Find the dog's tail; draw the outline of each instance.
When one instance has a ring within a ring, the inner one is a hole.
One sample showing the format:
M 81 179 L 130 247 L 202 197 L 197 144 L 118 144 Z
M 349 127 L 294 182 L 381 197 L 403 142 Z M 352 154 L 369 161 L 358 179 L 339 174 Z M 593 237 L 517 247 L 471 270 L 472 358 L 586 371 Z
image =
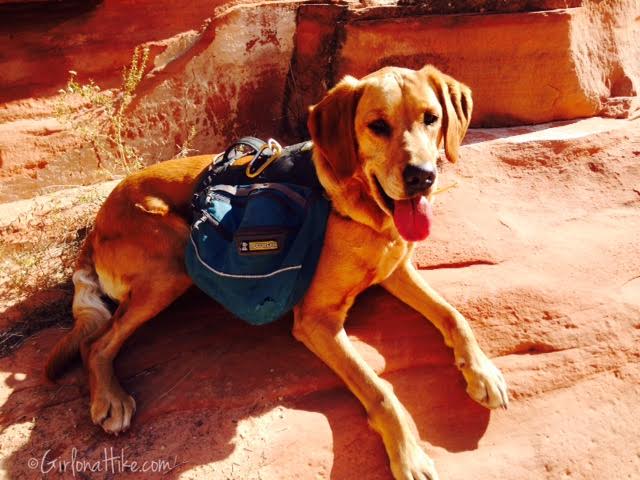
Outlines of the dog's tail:
M 93 260 L 93 230 L 83 244 L 72 280 L 74 284 L 74 295 L 72 307 L 73 316 L 75 320 L 73 328 L 56 344 L 47 361 L 46 368 L 46 376 L 53 381 L 63 373 L 68 363 L 76 357 L 79 352 L 82 342 L 92 336 L 105 326 L 111 318 L 111 314 L 103 301 L 101 297 L 102 292 L 99 283 Z

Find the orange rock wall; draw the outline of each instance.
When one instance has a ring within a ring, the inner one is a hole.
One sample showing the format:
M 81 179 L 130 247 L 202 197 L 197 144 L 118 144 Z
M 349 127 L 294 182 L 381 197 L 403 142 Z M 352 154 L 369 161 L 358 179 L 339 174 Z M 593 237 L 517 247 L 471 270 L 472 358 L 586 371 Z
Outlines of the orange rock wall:
M 306 137 L 306 110 L 346 73 L 361 75 L 387 64 L 417 67 L 430 62 L 469 84 L 475 93 L 474 126 L 499 126 L 529 124 L 598 115 L 625 117 L 636 107 L 640 76 L 640 6 L 636 0 L 599 1 L 551 0 L 512 2 L 401 2 L 396 5 L 372 2 L 373 6 L 352 3 L 311 5 L 296 1 L 233 5 L 195 1 L 186 5 L 145 0 L 105 1 L 81 12 L 65 9 L 51 13 L 40 11 L 7 15 L 6 2 L 0 5 L 0 17 L 12 19 L 0 25 L 0 103 L 0 141 L 0 201 L 29 197 L 52 185 L 74 185 L 97 181 L 96 159 L 53 118 L 54 93 L 65 84 L 70 69 L 78 71 L 81 82 L 92 78 L 104 88 L 119 85 L 121 68 L 129 62 L 134 46 L 143 44 L 151 47 L 150 73 L 141 84 L 132 113 L 136 123 L 128 136 L 149 163 L 173 157 L 193 126 L 198 132 L 191 145 L 200 152 L 216 152 L 238 136 L 250 134 L 292 142 Z
M 195 147 L 202 152 L 216 152 L 233 140 L 249 134 L 264 137 L 278 136 L 287 75 L 291 59 L 296 23 L 295 19 L 297 4 L 283 2 L 231 9 L 217 18 L 187 46 L 174 52 L 164 65 L 156 59 L 157 68 L 145 88 L 143 99 L 134 112 L 141 126 L 139 138 L 141 151 L 153 152 L 161 158 L 169 158 L 186 137 L 190 127 L 194 124 L 198 133 L 195 140 Z
M 213 15 L 215 10 L 225 0 L 177 2 L 169 0 L 106 0 L 102 2 L 89 1 L 62 8 L 59 4 L 71 4 L 75 2 L 50 2 L 51 6 L 40 4 L 39 8 L 18 7 L 0 4 L 0 102 L 52 95 L 66 84 L 69 70 L 77 70 L 80 80 L 94 79 L 100 86 L 115 87 L 120 83 L 122 67 L 130 61 L 131 53 L 136 45 L 151 41 L 162 40 L 185 31 L 199 28 L 204 20 Z
M 584 89 L 600 99 L 603 106 L 603 112 L 609 116 L 625 117 L 633 106 L 633 101 L 640 91 L 640 3 L 636 0 L 619 0 L 610 2 L 587 2 L 585 7 L 577 10 L 571 29 L 571 49 L 575 58 L 576 70 Z

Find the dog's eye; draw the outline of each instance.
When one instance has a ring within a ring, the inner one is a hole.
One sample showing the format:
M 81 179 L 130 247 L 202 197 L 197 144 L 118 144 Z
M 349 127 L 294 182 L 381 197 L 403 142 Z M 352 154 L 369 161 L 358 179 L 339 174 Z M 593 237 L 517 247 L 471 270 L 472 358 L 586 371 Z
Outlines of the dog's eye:
M 383 119 L 378 119 L 368 124 L 368 128 L 375 134 L 379 136 L 390 137 L 392 131 L 391 127 L 388 122 Z
M 428 126 L 433 124 L 434 123 L 438 120 L 438 117 L 432 113 L 426 112 L 423 119 L 424 124 Z

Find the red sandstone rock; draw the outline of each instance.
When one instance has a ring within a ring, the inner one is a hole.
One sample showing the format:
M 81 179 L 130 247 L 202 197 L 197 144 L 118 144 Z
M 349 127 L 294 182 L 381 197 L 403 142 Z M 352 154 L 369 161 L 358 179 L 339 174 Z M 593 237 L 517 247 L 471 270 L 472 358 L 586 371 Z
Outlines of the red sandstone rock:
M 442 480 L 531 480 L 635 478 L 640 470 L 640 443 L 635 420 L 640 417 L 640 192 L 640 131 L 638 122 L 594 119 L 561 125 L 471 132 L 458 164 L 443 166 L 442 185 L 458 180 L 459 186 L 440 195 L 436 204 L 432 237 L 417 250 L 415 260 L 427 279 L 468 317 L 483 347 L 505 373 L 513 398 L 508 412 L 489 412 L 471 401 L 438 332 L 420 316 L 377 288 L 363 294 L 350 314 L 346 329 L 370 363 L 389 381 L 413 417 L 425 447 L 436 462 Z M 387 458 L 378 436 L 368 429 L 361 406 L 328 369 L 290 335 L 290 318 L 265 327 L 251 327 L 235 320 L 195 290 L 141 330 L 129 342 L 115 363 L 118 373 L 139 404 L 131 431 L 114 439 L 90 423 L 85 374 L 77 367 L 56 386 L 44 382 L 41 369 L 48 351 L 61 334 L 56 328 L 43 331 L 0 362 L 4 383 L 0 389 L 0 467 L 7 478 L 41 478 L 28 464 L 30 457 L 68 460 L 76 447 L 79 459 L 95 461 L 112 447 L 117 455 L 123 448 L 128 461 L 167 460 L 175 468 L 165 477 L 196 479 L 390 479 Z M 86 475 L 91 479 L 113 478 L 103 471 Z M 154 478 L 139 472 L 131 478 Z
M 485 126 L 494 126 L 538 123 L 551 120 L 591 116 L 599 110 L 598 98 L 584 91 L 576 74 L 575 64 L 569 44 L 575 10 L 557 10 L 550 12 L 521 13 L 479 16 L 475 15 L 441 16 L 401 20 L 374 20 L 354 21 L 345 28 L 346 40 L 340 51 L 338 76 L 351 72 L 358 76 L 386 65 L 403 65 L 415 69 L 429 62 L 469 85 L 474 93 L 473 124 Z
M 381 1 L 365 8 L 357 4 L 305 5 L 294 3 L 237 5 L 214 11 L 215 5 L 193 2 L 186 6 L 156 2 L 102 3 L 89 13 L 48 16 L 45 11 L 13 21 L 0 36 L 0 98 L 16 99 L 0 107 L 0 200 L 8 201 L 29 196 L 50 185 L 75 185 L 99 180 L 95 156 L 52 119 L 54 99 L 27 99 L 31 95 L 51 94 L 63 86 L 70 69 L 78 71 L 81 82 L 93 77 L 102 87 L 114 87 L 136 44 L 151 47 L 151 73 L 140 86 L 129 137 L 150 163 L 172 157 L 194 126 L 197 133 L 190 146 L 202 152 L 217 151 L 237 137 L 250 133 L 292 142 L 306 135 L 306 109 L 345 73 L 363 75 L 385 64 L 419 67 L 428 61 L 469 84 L 474 92 L 474 125 L 495 126 L 542 122 L 601 114 L 620 118 L 634 115 L 636 95 L 640 86 L 640 33 L 635 19 L 640 13 L 637 1 L 627 0 L 615 2 L 533 1 L 502 3 L 470 1 L 462 2 L 431 2 L 390 6 Z M 557 7 L 582 7 L 524 13 L 432 16 L 428 13 L 533 10 Z M 51 50 L 63 52 L 63 56 L 50 55 Z
M 634 97 L 640 88 L 640 32 L 634 19 L 640 14 L 638 3 L 628 0 L 613 3 L 588 1 L 581 7 L 532 12 L 488 15 L 402 16 L 401 10 L 375 8 L 342 12 L 332 39 L 333 50 L 312 55 L 307 52 L 307 38 L 316 36 L 326 26 L 326 16 L 319 13 L 323 8 L 313 5 L 301 7 L 296 59 L 293 69 L 297 83 L 308 84 L 313 77 L 322 76 L 328 85 L 333 85 L 345 74 L 361 76 L 387 65 L 418 68 L 429 62 L 469 85 L 474 93 L 473 125 L 486 127 L 537 123 L 591 116 L 603 111 L 615 116 L 626 116 L 629 109 L 610 107 L 609 97 Z M 317 82 L 310 92 L 302 91 L 288 100 L 292 106 L 313 102 L 313 97 L 321 95 Z M 331 64 L 323 66 L 327 58 Z
M 416 251 L 415 261 L 429 281 L 470 319 L 481 342 L 507 376 L 513 399 L 509 412 L 489 413 L 470 400 L 436 329 L 378 288 L 362 295 L 346 327 L 369 362 L 390 381 L 410 413 L 443 479 L 482 479 L 634 478 L 640 470 L 640 446 L 634 420 L 640 417 L 640 280 L 639 122 L 590 120 L 571 124 L 470 131 L 459 164 L 443 166 L 442 185 L 458 180 L 459 186 L 438 197 L 432 237 Z M 234 7 L 215 15 L 212 3 L 104 2 L 91 13 L 27 17 L 4 27 L 0 39 L 0 95 L 11 102 L 0 105 L 0 201 L 31 196 L 44 187 L 96 181 L 95 159 L 68 154 L 78 143 L 52 119 L 53 98 L 28 98 L 56 92 L 72 68 L 108 87 L 115 86 L 135 44 L 146 43 L 152 48 L 153 72 L 142 85 L 134 115 L 140 126 L 138 145 L 151 161 L 171 157 L 193 124 L 198 127 L 195 148 L 214 152 L 235 136 L 247 134 L 301 138 L 306 111 L 342 73 L 365 73 L 385 61 L 413 66 L 430 60 L 474 87 L 475 123 L 501 125 L 601 114 L 622 118 L 634 115 L 640 83 L 638 8 L 633 0 L 614 2 L 565 2 L 542 0 L 504 4 L 511 11 L 563 6 L 561 11 L 527 14 L 433 17 L 418 14 L 451 12 L 448 1 L 402 7 L 329 5 L 267 4 Z M 61 332 L 52 328 L 30 337 L 18 351 L 0 360 L 0 477 L 39 478 L 41 473 L 29 467 L 30 458 L 70 460 L 75 447 L 81 460 L 100 461 L 105 449 L 124 450 L 127 460 L 168 460 L 173 469 L 166 478 L 249 479 L 352 478 L 385 479 L 390 476 L 382 443 L 368 428 L 361 407 L 329 370 L 290 336 L 290 318 L 262 328 L 244 326 L 197 292 L 191 292 L 134 337 L 117 361 L 118 373 L 139 404 L 131 432 L 110 439 L 90 423 L 85 375 L 77 368 L 58 385 L 45 384 L 41 371 L 47 353 Z M 469 0 L 458 11 L 480 11 L 481 2 Z M 113 478 L 112 471 L 85 474 L 86 478 Z M 18 320 L 13 317 L 0 321 L 3 328 Z
M 293 46 L 296 3 L 228 7 L 214 16 L 211 22 L 204 22 L 216 6 L 207 4 L 176 8 L 176 20 L 160 5 L 134 2 L 138 15 L 121 5 L 115 6 L 109 2 L 97 7 L 93 15 L 82 15 L 67 23 L 52 28 L 56 35 L 42 37 L 42 25 L 16 24 L 12 28 L 19 41 L 8 35 L 12 48 L 0 49 L 0 90 L 7 99 L 51 93 L 63 86 L 72 68 L 79 72 L 79 81 L 85 82 L 92 77 L 103 87 L 116 87 L 122 67 L 129 63 L 134 45 L 142 42 L 151 48 L 151 73 L 140 86 L 128 139 L 141 152 L 149 163 L 172 158 L 194 127 L 197 134 L 191 146 L 200 152 L 216 151 L 232 140 L 249 132 L 266 137 L 277 136 L 281 121 L 286 79 Z M 74 185 L 95 181 L 97 160 L 91 151 L 78 149 L 78 139 L 73 137 L 53 119 L 55 98 L 14 100 L 0 107 L 0 202 L 33 195 L 47 185 Z M 31 60 L 26 66 L 20 58 L 21 51 L 36 42 L 39 49 L 52 48 L 48 41 L 69 54 L 67 63 L 56 60 L 55 68 L 49 64 L 50 58 Z M 113 43 L 112 36 L 115 26 L 128 25 L 128 35 L 118 35 L 120 41 Z M 38 82 L 48 78 L 46 86 L 27 83 L 32 78 Z M 142 18 L 147 23 L 144 30 L 137 24 Z M 46 131 L 42 125 L 55 125 Z M 106 55 L 108 62 L 100 63 Z
M 37 96 L 51 95 L 66 84 L 69 69 L 79 72 L 80 80 L 94 79 L 98 83 L 108 88 L 119 85 L 123 65 L 128 65 L 134 47 L 142 43 L 164 39 L 185 31 L 198 29 L 204 20 L 213 14 L 216 7 L 222 5 L 222 1 L 207 2 L 201 1 L 179 3 L 168 1 L 132 0 L 107 2 L 76 2 L 76 11 L 71 6 L 61 11 L 41 5 L 39 9 L 14 13 L 6 5 L 0 41 L 0 102 Z M 87 10 L 84 4 L 89 4 L 92 8 Z

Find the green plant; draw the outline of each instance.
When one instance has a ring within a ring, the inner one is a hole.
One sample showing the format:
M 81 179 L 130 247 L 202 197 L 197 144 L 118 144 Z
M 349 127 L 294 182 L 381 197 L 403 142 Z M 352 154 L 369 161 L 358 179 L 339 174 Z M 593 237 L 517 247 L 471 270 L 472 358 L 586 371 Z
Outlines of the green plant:
M 66 89 L 60 90 L 60 95 L 55 111 L 56 116 L 61 123 L 69 127 L 95 153 L 99 167 L 113 173 L 114 169 L 127 174 L 134 172 L 144 166 L 143 156 L 129 140 L 126 135 L 133 128 L 127 110 L 134 98 L 136 90 L 143 78 L 149 55 L 149 47 L 135 47 L 130 66 L 123 69 L 121 88 L 110 90 L 103 90 L 91 80 L 84 85 L 77 80 L 77 72 L 70 71 L 70 77 Z
M 30 297 L 38 292 L 62 288 L 70 295 L 69 277 L 73 271 L 79 248 L 92 227 L 96 212 L 105 199 L 105 189 L 98 187 L 83 187 L 77 194 L 68 191 L 61 195 L 54 194 L 36 198 L 29 210 L 19 215 L 16 220 L 0 228 L 0 309 Z M 103 90 L 92 81 L 83 85 L 77 79 L 77 72 L 72 71 L 66 89 L 62 90 L 56 105 L 56 116 L 60 122 L 66 125 L 95 153 L 99 167 L 111 173 L 128 174 L 144 167 L 143 157 L 127 136 L 127 132 L 132 129 L 127 109 L 135 96 L 136 90 L 143 78 L 149 55 L 149 48 L 135 48 L 129 67 L 123 69 L 121 88 L 110 90 Z M 176 145 L 178 150 L 175 158 L 182 158 L 193 154 L 192 143 L 197 133 L 196 128 L 192 125 L 182 145 Z
M 104 200 L 107 190 L 93 187 L 84 187 L 80 193 L 66 191 L 63 195 L 44 196 L 36 200 L 28 211 L 21 212 L 14 221 L 0 228 L 0 312 L 0 316 L 6 314 L 10 322 L 4 324 L 0 336 L 0 357 L 9 354 L 31 335 L 50 326 L 67 324 L 71 321 L 70 306 L 73 288 L 69 278 L 74 269 L 78 251 L 91 226 L 97 210 Z
M 197 129 L 192 125 L 189 130 L 187 137 L 184 142 L 180 145 L 176 145 L 178 150 L 174 158 L 185 158 L 198 151 L 191 147 L 194 139 L 197 133 Z
M 17 219 L 0 229 L 0 305 L 13 304 L 38 292 L 59 288 L 67 282 L 74 268 L 78 250 L 91 227 L 95 214 L 105 198 L 105 193 L 93 187 L 85 187 L 78 197 L 70 199 L 68 192 L 63 196 L 46 196 L 37 200 L 29 210 L 20 214 Z

